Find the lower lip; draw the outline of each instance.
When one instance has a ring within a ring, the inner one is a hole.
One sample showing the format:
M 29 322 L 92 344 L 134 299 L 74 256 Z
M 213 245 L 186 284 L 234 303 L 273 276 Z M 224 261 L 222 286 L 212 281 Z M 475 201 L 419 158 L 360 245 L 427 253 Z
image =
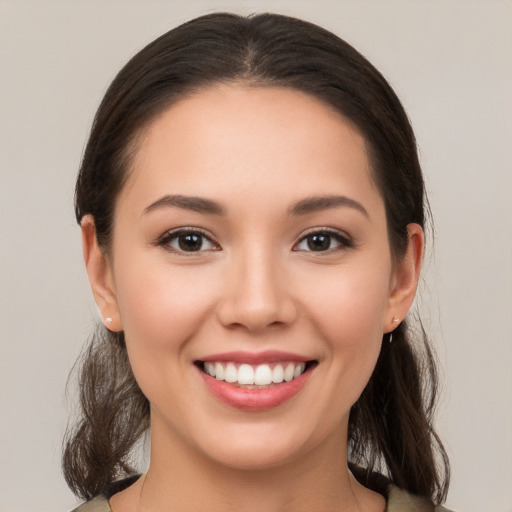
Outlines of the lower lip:
M 293 397 L 303 388 L 312 373 L 312 369 L 308 370 L 298 377 L 289 382 L 279 383 L 267 388 L 257 389 L 253 389 L 238 387 L 221 380 L 217 380 L 198 369 L 203 380 L 211 393 L 221 401 L 235 408 L 250 411 L 259 411 L 271 409 L 277 407 Z

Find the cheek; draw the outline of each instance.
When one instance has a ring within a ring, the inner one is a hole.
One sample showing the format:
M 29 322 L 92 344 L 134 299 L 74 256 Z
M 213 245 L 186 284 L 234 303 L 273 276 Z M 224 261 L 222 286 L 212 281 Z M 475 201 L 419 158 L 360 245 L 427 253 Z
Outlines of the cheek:
M 175 393 L 181 389 L 180 383 L 184 386 L 191 386 L 190 375 L 183 370 L 189 367 L 192 359 L 189 340 L 194 338 L 208 316 L 213 302 L 215 283 L 206 279 L 201 269 L 171 269 L 168 265 L 138 264 L 134 258 L 124 271 L 118 273 L 116 287 L 119 309 L 122 320 L 129 359 L 135 378 L 143 393 L 156 408 L 165 407 L 170 402 L 176 405 Z
M 343 392 L 339 397 L 341 410 L 351 406 L 358 398 L 371 376 L 381 348 L 383 332 L 382 327 L 386 315 L 389 284 L 389 274 L 385 265 L 379 269 L 374 267 L 373 271 L 361 272 L 350 271 L 342 272 L 335 278 L 321 280 L 317 275 L 315 293 L 310 294 L 309 301 L 315 324 L 315 328 L 319 332 L 326 345 L 327 353 L 326 359 L 332 370 L 330 385 L 335 389 L 343 388 Z
M 333 340 L 339 338 L 343 345 L 348 347 L 352 345 L 359 346 L 364 345 L 364 340 L 378 339 L 382 338 L 382 326 L 387 310 L 389 291 L 389 273 L 385 264 L 382 268 L 364 269 L 360 273 L 351 268 L 342 269 L 334 275 L 315 276 L 315 285 L 310 287 L 310 291 L 307 301 L 317 312 L 317 328 L 325 332 L 326 338 Z
M 206 272 L 199 267 L 178 269 L 165 265 L 154 264 L 150 265 L 130 265 L 126 272 L 120 273 L 116 283 L 116 289 L 119 309 L 127 342 L 138 353 L 145 353 L 145 357 L 159 357 L 165 352 L 172 352 L 174 357 L 182 341 L 191 337 L 207 315 L 214 300 L 215 283 L 202 274 Z

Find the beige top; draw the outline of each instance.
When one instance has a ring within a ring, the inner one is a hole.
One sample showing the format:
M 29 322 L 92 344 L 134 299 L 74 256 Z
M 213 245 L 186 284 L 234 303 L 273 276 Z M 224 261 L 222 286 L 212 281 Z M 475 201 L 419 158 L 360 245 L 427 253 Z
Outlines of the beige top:
M 390 486 L 387 501 L 386 512 L 451 512 L 442 506 L 434 507 L 421 497 L 412 495 L 394 486 Z M 112 512 L 107 499 L 100 496 L 76 508 L 71 512 Z

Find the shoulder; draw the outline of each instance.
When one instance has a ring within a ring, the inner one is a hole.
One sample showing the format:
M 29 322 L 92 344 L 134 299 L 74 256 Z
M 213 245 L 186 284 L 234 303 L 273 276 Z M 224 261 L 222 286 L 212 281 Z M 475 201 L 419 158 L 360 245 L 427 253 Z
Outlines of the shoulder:
M 386 510 L 386 512 L 452 512 L 442 506 L 434 506 L 428 501 L 421 497 L 413 495 L 391 484 L 388 489 L 388 500 Z
M 99 496 L 83 504 L 76 508 L 70 512 L 112 512 L 107 498 Z
M 391 484 L 388 489 L 387 503 L 386 512 L 452 512 L 442 506 L 434 506 L 422 497 L 413 495 Z M 99 496 L 74 509 L 72 512 L 112 512 L 107 498 L 103 496 Z

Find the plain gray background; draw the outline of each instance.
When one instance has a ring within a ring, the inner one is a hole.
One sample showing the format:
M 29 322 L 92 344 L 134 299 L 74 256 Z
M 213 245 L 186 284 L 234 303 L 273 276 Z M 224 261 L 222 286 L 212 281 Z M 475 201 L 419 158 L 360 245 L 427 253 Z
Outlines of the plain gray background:
M 220 9 L 245 13 L 270 10 L 304 18 L 329 28 L 358 48 L 387 76 L 407 108 L 417 134 L 436 225 L 435 255 L 429 257 L 420 307 L 438 350 L 442 366 L 443 394 L 437 423 L 452 459 L 453 475 L 448 505 L 463 512 L 512 512 L 512 209 L 510 202 L 512 195 L 512 4 L 509 0 L 359 1 L 342 0 L 250 1 L 191 0 L 187 1 L 116 0 L 62 1 L 0 0 L 0 242 L 0 512 L 66 512 L 77 502 L 65 486 L 59 467 L 61 440 L 73 396 L 64 397 L 67 374 L 93 324 L 95 312 L 82 264 L 79 231 L 73 221 L 72 202 L 74 178 L 95 110 L 111 78 L 132 54 L 167 29 L 198 15 Z

